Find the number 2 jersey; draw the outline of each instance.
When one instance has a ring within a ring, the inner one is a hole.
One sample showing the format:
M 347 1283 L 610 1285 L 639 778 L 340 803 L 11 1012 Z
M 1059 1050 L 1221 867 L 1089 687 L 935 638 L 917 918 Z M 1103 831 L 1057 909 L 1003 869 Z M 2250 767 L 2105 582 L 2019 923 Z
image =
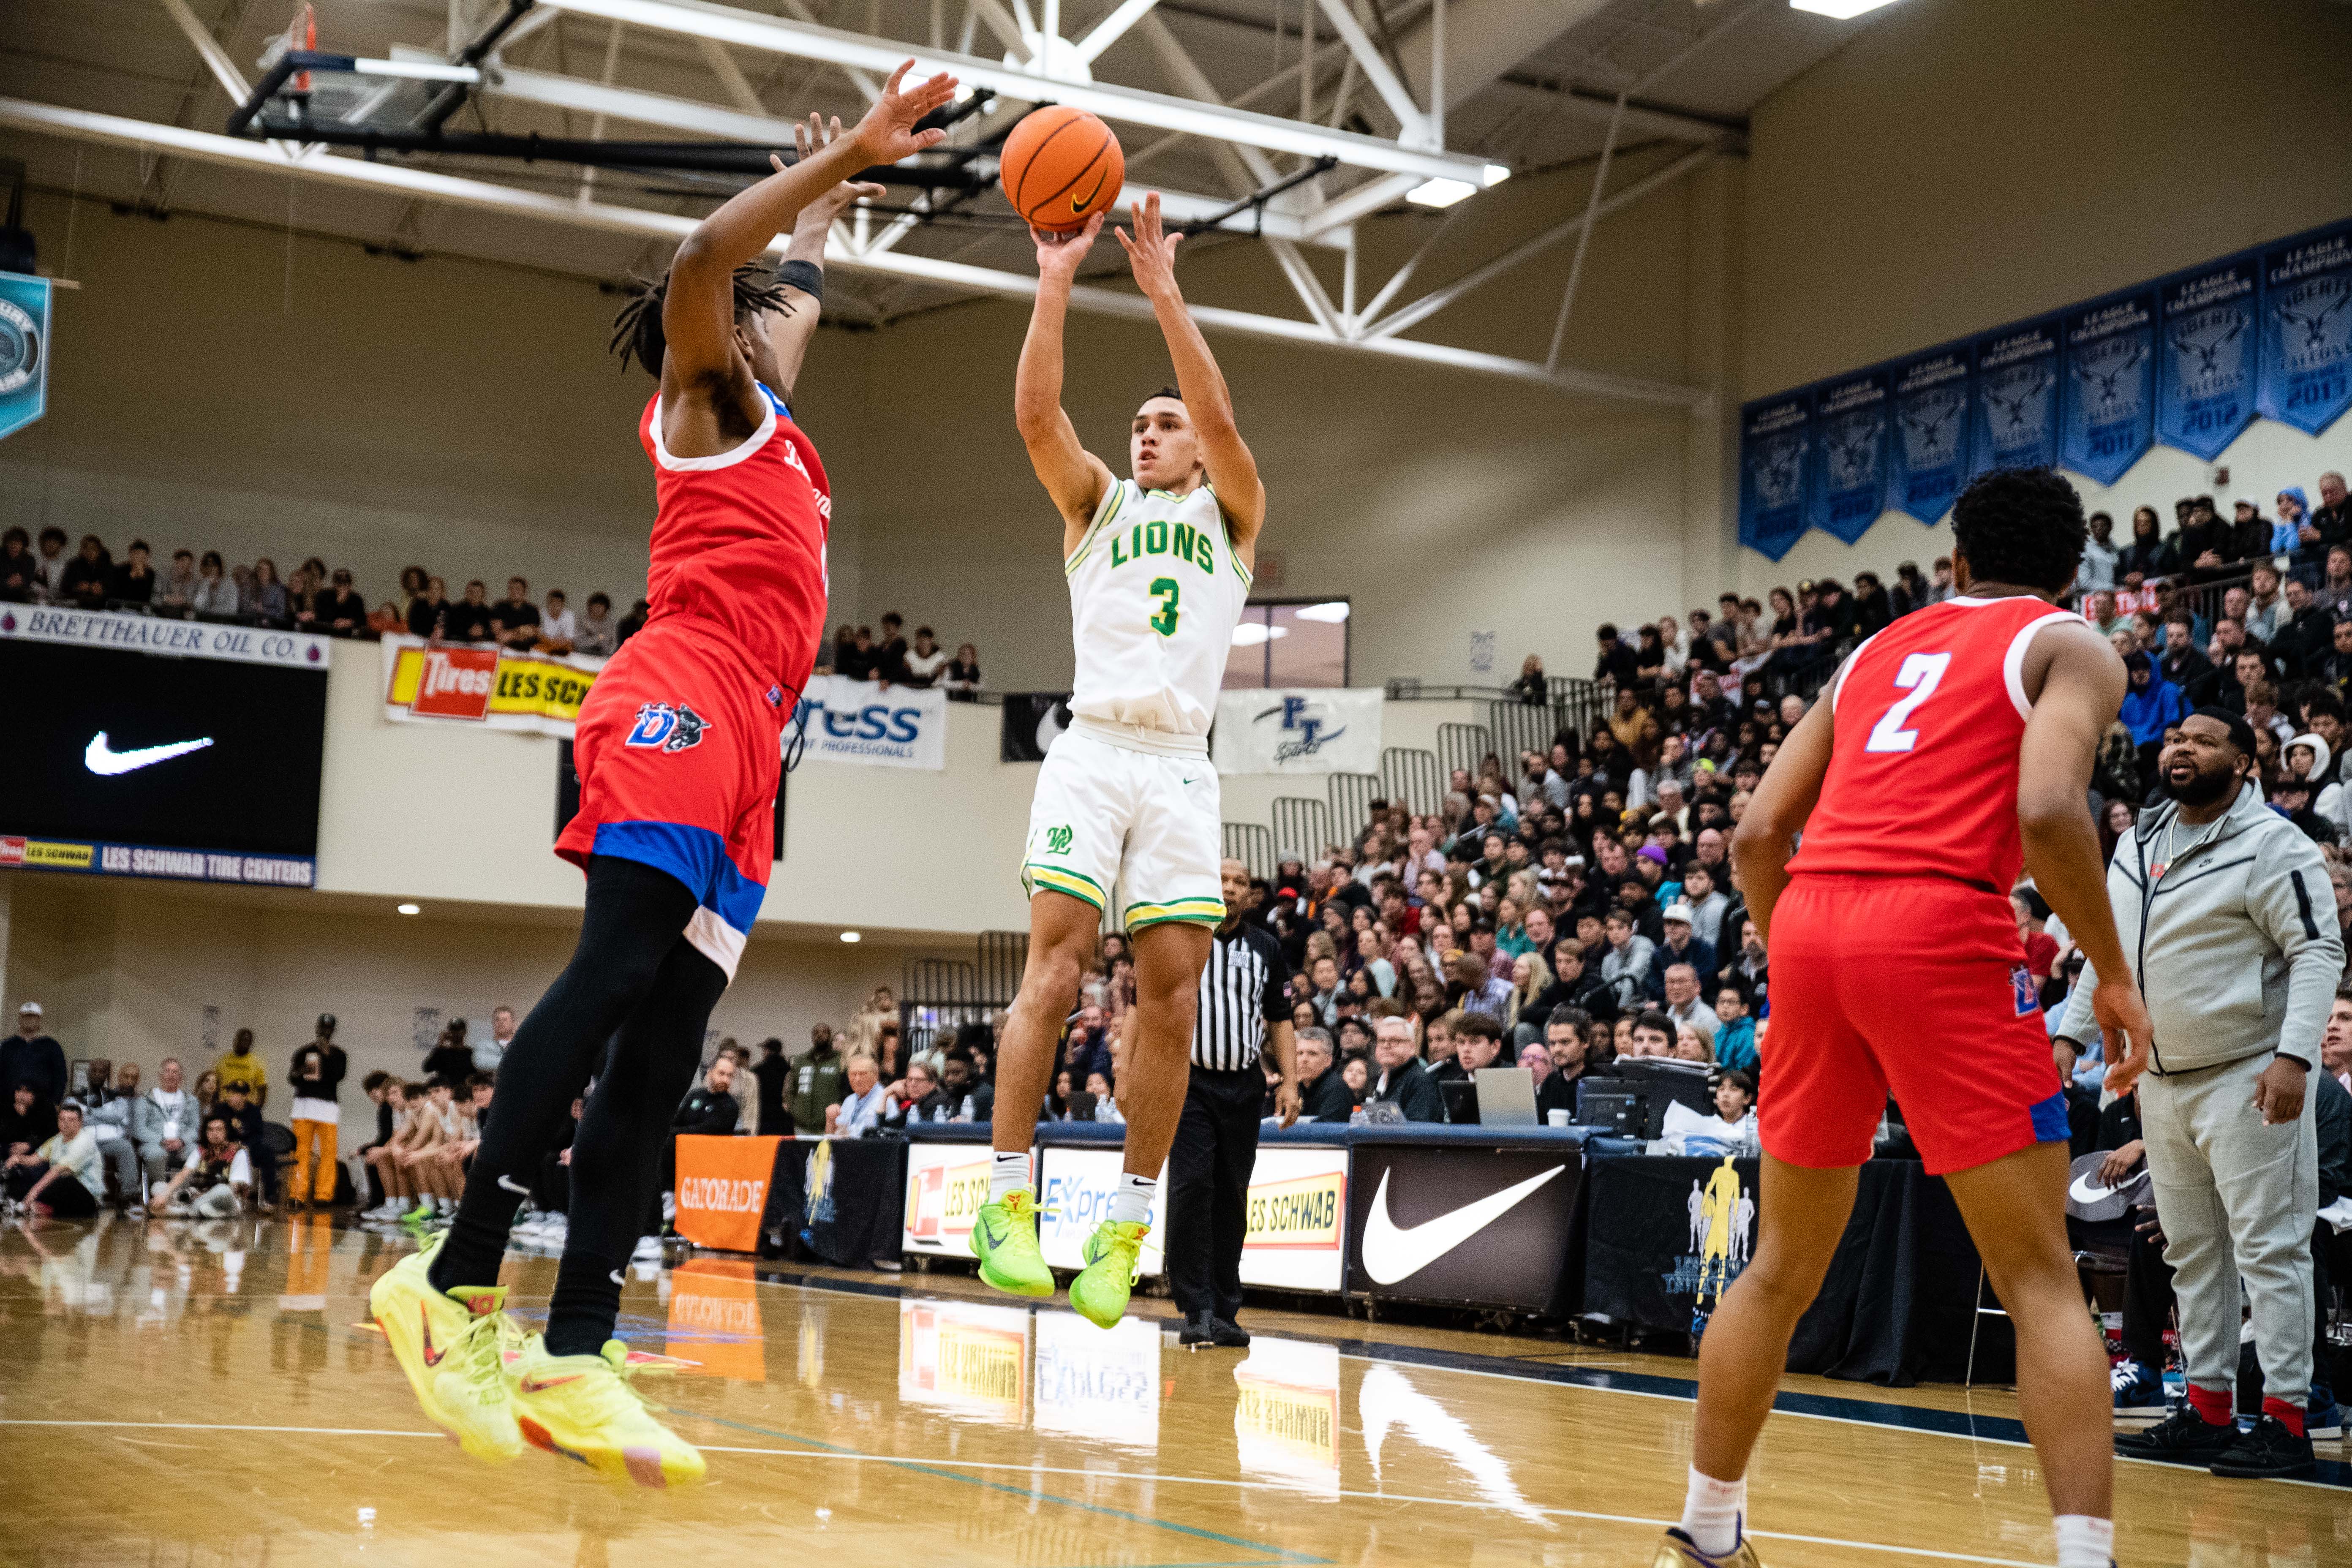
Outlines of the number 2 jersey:
M 1250 575 L 1230 546 L 1220 504 L 1207 483 L 1181 497 L 1119 479 L 1106 493 L 1088 531 L 1066 565 L 1071 601 L 1076 668 L 1071 706 L 1074 716 L 1186 736 L 1207 736 L 1237 623 L 1250 589 Z
M 1959 597 L 1915 611 L 1875 634 L 1856 649 L 1828 690 L 1835 719 L 1832 755 L 1790 873 L 1945 878 L 2006 898 L 2023 864 L 2018 814 L 2018 757 L 2031 706 L 2021 680 L 2025 654 L 2034 635 L 2051 624 L 2081 620 L 2036 596 Z

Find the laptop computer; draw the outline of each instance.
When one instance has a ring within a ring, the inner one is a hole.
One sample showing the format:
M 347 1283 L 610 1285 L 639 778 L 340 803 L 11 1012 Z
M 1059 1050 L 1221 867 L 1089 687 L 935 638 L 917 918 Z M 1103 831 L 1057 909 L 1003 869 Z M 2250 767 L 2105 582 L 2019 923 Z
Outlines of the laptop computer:
M 1533 1127 L 1539 1124 L 1532 1073 L 1523 1067 L 1477 1068 L 1474 1075 L 1477 1091 L 1478 1123 L 1484 1126 L 1512 1126 Z

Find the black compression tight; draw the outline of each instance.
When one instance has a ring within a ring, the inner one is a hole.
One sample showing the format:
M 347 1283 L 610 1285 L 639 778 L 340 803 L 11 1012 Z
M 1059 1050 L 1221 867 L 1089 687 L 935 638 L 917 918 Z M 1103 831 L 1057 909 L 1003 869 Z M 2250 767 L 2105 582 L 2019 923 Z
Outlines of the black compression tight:
M 546 1332 L 551 1354 L 593 1353 L 612 1333 L 620 1291 L 614 1275 L 625 1267 L 654 1193 L 671 1115 L 693 1080 L 711 1010 L 728 984 L 723 972 L 681 935 L 697 907 L 696 896 L 671 875 L 637 861 L 598 856 L 589 863 L 586 904 L 579 942 L 566 969 L 525 1018 L 500 1065 L 494 1108 L 471 1167 L 457 1215 L 432 1269 L 438 1289 L 495 1284 L 514 1215 L 592 1074 L 596 1081 L 572 1142 L 568 1238 Z

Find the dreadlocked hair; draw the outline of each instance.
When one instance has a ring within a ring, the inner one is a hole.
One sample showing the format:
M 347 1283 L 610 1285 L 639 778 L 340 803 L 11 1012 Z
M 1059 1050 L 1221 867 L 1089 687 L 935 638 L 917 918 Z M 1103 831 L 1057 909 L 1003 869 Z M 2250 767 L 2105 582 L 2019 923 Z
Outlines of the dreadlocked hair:
M 667 348 L 662 319 L 669 277 L 667 270 L 656 279 L 631 275 L 625 290 L 629 297 L 616 315 L 608 352 L 619 353 L 625 372 L 633 359 L 658 380 Z M 738 323 L 755 312 L 770 311 L 792 314 L 793 308 L 786 298 L 787 290 L 766 268 L 747 263 L 735 268 L 731 279 L 733 315 Z

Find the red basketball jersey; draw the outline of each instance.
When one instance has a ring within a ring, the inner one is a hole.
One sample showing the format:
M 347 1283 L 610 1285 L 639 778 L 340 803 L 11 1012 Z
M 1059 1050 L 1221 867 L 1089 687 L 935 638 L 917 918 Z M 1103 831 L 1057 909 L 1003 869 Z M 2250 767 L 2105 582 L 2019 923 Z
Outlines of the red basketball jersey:
M 761 386 L 766 413 L 759 430 L 730 452 L 701 458 L 673 458 L 662 447 L 657 395 L 641 416 L 640 437 L 656 468 L 657 505 L 648 574 L 650 617 L 689 614 L 714 624 L 731 638 L 762 679 L 782 685 L 780 710 L 788 715 L 813 669 L 828 607 L 826 549 L 831 506 L 827 479 L 815 448 L 772 393 Z
M 2019 752 L 2030 708 L 2021 679 L 2023 658 L 2033 634 L 2049 623 L 2081 619 L 2033 596 L 1951 599 L 1904 616 L 1864 641 L 1828 689 L 1835 718 L 1832 755 L 1815 806 L 1790 867 L 1791 872 L 1946 877 L 2006 895 L 2021 871 L 2022 853 L 2017 810 Z

